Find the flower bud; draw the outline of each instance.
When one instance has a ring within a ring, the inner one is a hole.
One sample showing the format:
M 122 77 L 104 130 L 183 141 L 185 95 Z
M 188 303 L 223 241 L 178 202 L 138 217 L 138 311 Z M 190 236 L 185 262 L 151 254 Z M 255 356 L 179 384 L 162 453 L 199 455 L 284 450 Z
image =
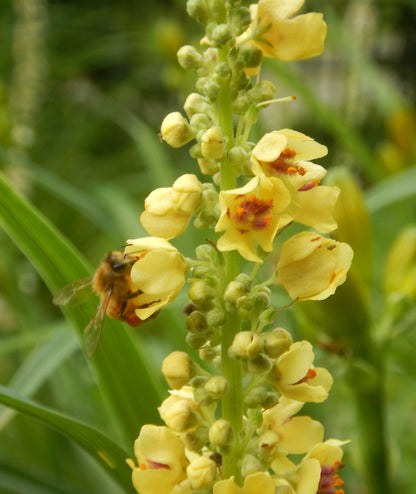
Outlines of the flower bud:
M 180 48 L 177 53 L 177 57 L 180 64 L 182 68 L 187 69 L 196 69 L 202 66 L 204 62 L 203 56 L 198 52 L 194 46 L 190 45 L 185 45 Z
M 214 81 L 209 77 L 200 77 L 196 83 L 196 87 L 198 91 L 212 102 L 216 100 L 220 91 L 221 87 L 218 83 Z
M 245 7 L 238 7 L 233 10 L 231 14 L 231 29 L 234 35 L 237 36 L 243 33 L 248 27 L 251 22 L 251 16 L 249 8 Z
M 208 65 L 213 66 L 218 62 L 219 55 L 218 50 L 218 49 L 211 46 L 205 50 L 204 55 L 205 60 Z
M 161 126 L 161 133 L 162 139 L 166 142 L 171 146 L 175 148 L 180 147 L 187 143 L 194 138 L 194 134 L 187 121 L 180 112 L 172 112 L 167 115 L 164 119 Z
M 186 385 L 193 376 L 195 372 L 195 366 L 189 357 L 187 353 L 180 351 L 174 351 L 165 358 L 162 363 L 162 372 L 169 385 L 172 389 L 179 389 Z
M 289 349 L 293 341 L 291 335 L 287 331 L 282 328 L 275 328 L 265 333 L 263 337 L 264 341 L 264 350 L 267 355 L 271 358 L 277 358 Z
M 223 82 L 225 83 L 229 78 L 231 74 L 231 70 L 228 64 L 224 62 L 217 64 L 215 74 L 214 76 L 218 82 Z
M 211 123 L 210 118 L 204 113 L 195 113 L 190 119 L 190 124 L 192 128 L 195 132 L 203 131 L 210 127 Z
M 243 169 L 245 164 L 246 163 L 250 161 L 249 156 L 247 152 L 243 147 L 239 146 L 234 146 L 236 147 L 231 148 L 228 153 L 228 158 L 231 165 L 237 169 Z
M 179 212 L 186 215 L 192 215 L 200 201 L 202 190 L 202 185 L 194 174 L 184 174 L 175 181 L 172 187 L 172 202 L 175 209 Z
M 217 419 L 209 429 L 209 440 L 213 446 L 222 447 L 229 445 L 232 439 L 233 434 L 232 429 L 230 424 L 227 420 L 223 419 Z
M 228 381 L 222 376 L 214 376 L 207 381 L 205 385 L 205 389 L 210 395 L 215 400 L 223 398 L 228 392 L 229 386 Z
M 194 18 L 198 20 L 199 22 L 203 24 L 207 22 L 209 14 L 209 10 L 203 0 L 187 0 L 186 7 L 187 12 L 189 16 Z
M 213 252 L 213 248 L 211 245 L 204 243 L 205 244 L 198 245 L 195 250 L 196 256 L 199 260 L 211 261 L 211 257 Z
M 256 358 L 263 348 L 263 344 L 260 338 L 257 333 L 250 331 L 241 331 L 235 335 L 233 342 L 230 348 L 231 353 L 236 356 L 242 358 L 252 359 Z
M 211 362 L 214 358 L 218 356 L 218 349 L 209 347 L 199 348 L 199 358 L 202 360 L 207 362 Z
M 226 288 L 224 294 L 224 300 L 228 303 L 236 306 L 239 299 L 246 295 L 246 288 L 243 283 L 235 280 L 229 283 Z
M 272 362 L 264 355 L 259 353 L 256 357 L 248 361 L 248 371 L 251 373 L 256 374 L 260 374 L 268 372 L 272 366 Z
M 221 159 L 224 153 L 225 149 L 225 138 L 220 128 L 218 127 L 211 127 L 202 135 L 201 140 L 201 151 L 204 158 L 209 159 Z
M 200 406 L 207 406 L 211 404 L 214 400 L 212 396 L 210 395 L 206 389 L 202 387 L 199 387 L 194 390 L 194 398 L 196 403 Z
M 261 103 L 262 102 L 271 100 L 274 96 L 275 88 L 271 82 L 267 80 L 262 80 L 257 83 L 247 94 L 250 100 L 255 104 Z
M 208 285 L 205 281 L 201 280 L 195 280 L 192 284 L 188 292 L 188 296 L 192 302 L 203 310 L 210 309 L 212 305 L 212 300 L 216 297 L 216 292 L 213 287 Z
M 258 459 L 254 456 L 250 454 L 246 454 L 243 459 L 242 462 L 241 466 L 241 470 L 243 477 L 247 477 L 247 476 L 263 470 L 263 467 Z
M 183 399 L 171 400 L 178 397 L 171 396 L 164 401 L 159 408 L 159 412 L 163 420 L 167 426 L 176 432 L 184 432 L 196 425 L 196 417 L 192 407 L 192 403 L 188 400 Z
M 236 282 L 241 283 L 245 290 L 247 291 L 251 289 L 252 283 L 252 278 L 248 275 L 245 273 L 240 273 L 235 279 Z
M 202 174 L 213 175 L 219 171 L 219 165 L 218 161 L 214 160 L 210 160 L 205 158 L 198 158 L 197 161 Z
M 238 115 L 245 115 L 252 104 L 246 93 L 242 91 L 235 99 L 232 104 L 232 108 L 233 112 L 234 113 Z
M 252 388 L 244 397 L 244 404 L 249 408 L 262 408 L 264 402 L 267 398 L 267 392 L 266 387 L 262 386 L 260 387 Z
M 190 332 L 186 335 L 185 339 L 187 344 L 192 348 L 198 349 L 202 347 L 207 341 L 207 338 L 205 334 L 199 333 L 200 334 L 194 333 L 190 333 Z
M 184 109 L 189 118 L 198 113 L 205 114 L 209 111 L 210 105 L 206 101 L 203 96 L 197 93 L 190 93 L 186 99 L 184 105 Z
M 224 310 L 217 307 L 212 309 L 206 314 L 207 325 L 210 327 L 218 327 L 223 325 L 225 321 L 226 316 Z
M 186 470 L 187 477 L 190 482 L 192 489 L 202 489 L 210 487 L 213 483 L 215 479 L 216 475 L 216 464 L 210 459 L 204 456 L 199 456 L 191 462 L 188 466 Z
M 243 66 L 247 68 L 252 68 L 257 67 L 262 63 L 263 54 L 261 50 L 254 45 L 248 44 L 246 45 L 242 45 L 239 50 L 239 57 L 242 62 Z
M 193 312 L 186 317 L 185 321 L 186 329 L 191 333 L 197 334 L 205 332 L 207 328 L 207 322 L 204 314 L 198 310 L 194 310 Z
M 197 451 L 201 450 L 204 445 L 208 440 L 208 429 L 205 427 L 199 427 L 195 429 L 186 433 L 182 437 L 183 441 L 186 448 L 191 451 Z
M 208 26 L 207 33 L 210 40 L 213 44 L 219 46 L 225 44 L 232 39 L 232 34 L 230 28 L 227 24 L 219 24 L 217 25 Z

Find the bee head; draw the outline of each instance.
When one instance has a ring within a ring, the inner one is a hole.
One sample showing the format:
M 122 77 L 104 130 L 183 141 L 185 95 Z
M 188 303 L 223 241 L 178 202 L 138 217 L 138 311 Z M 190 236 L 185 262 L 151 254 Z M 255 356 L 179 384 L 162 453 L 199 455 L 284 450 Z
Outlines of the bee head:
M 105 260 L 110 266 L 114 272 L 122 276 L 128 273 L 134 260 L 121 252 L 117 251 L 111 251 L 106 256 Z

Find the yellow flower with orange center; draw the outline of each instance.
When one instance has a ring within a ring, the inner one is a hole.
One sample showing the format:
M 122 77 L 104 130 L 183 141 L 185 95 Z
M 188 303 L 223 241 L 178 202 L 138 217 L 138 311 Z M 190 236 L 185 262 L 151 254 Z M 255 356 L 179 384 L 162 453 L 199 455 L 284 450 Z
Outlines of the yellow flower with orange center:
M 270 252 L 273 247 L 273 241 L 278 229 L 285 225 L 279 215 L 288 205 L 290 201 L 290 194 L 283 182 L 277 178 L 268 178 L 254 177 L 245 186 L 231 190 L 221 191 L 219 197 L 221 209 L 221 216 L 215 228 L 216 232 L 224 232 L 217 244 L 219 251 L 227 251 L 236 250 L 247 260 L 259 263 L 263 262 L 256 251 L 258 245 L 266 252 Z

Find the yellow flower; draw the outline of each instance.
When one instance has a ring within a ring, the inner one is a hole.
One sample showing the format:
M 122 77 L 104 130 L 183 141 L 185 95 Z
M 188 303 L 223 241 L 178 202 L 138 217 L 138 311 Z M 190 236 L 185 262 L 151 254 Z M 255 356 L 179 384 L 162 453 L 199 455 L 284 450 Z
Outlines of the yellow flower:
M 322 441 L 324 432 L 323 425 L 307 416 L 301 416 L 291 417 L 302 408 L 303 402 L 296 401 L 288 398 L 286 396 L 282 396 L 277 404 L 273 407 L 264 411 L 262 415 L 263 417 L 263 425 L 266 429 L 269 428 L 278 435 L 279 439 L 278 445 L 278 452 L 286 454 L 302 454 L 307 452 L 314 446 Z
M 185 454 L 184 446 L 178 437 L 166 427 L 151 425 L 146 425 L 142 427 L 139 436 L 135 442 L 134 447 L 135 454 L 139 467 L 135 466 L 133 460 L 128 460 L 129 465 L 133 468 L 132 477 L 133 484 L 138 493 L 143 494 L 170 494 L 172 490 L 178 484 L 186 478 L 185 470 L 188 464 Z
M 288 398 L 302 402 L 321 402 L 325 400 L 332 385 L 333 380 L 330 374 L 325 368 L 313 367 L 314 354 L 312 350 L 312 345 L 306 341 L 300 341 L 292 344 L 289 350 L 281 355 L 275 362 L 271 375 L 271 381 L 275 388 Z
M 168 239 L 178 236 L 185 231 L 190 218 L 200 201 L 202 189 L 201 184 L 195 175 L 191 174 L 185 174 L 178 178 L 174 183 L 172 187 L 160 188 L 153 190 L 145 200 L 145 211 L 141 214 L 140 221 L 145 229 L 150 235 L 162 237 Z
M 163 238 L 155 237 L 144 237 L 127 241 L 126 253 L 137 258 L 137 261 L 133 264 L 130 275 L 134 289 L 137 290 L 138 296 L 132 300 L 138 308 L 135 311 L 136 315 L 143 320 L 148 318 L 159 310 L 167 305 L 179 294 L 181 289 L 185 282 L 185 277 L 186 265 L 177 249 Z
M 252 5 L 251 10 L 253 21 L 248 36 L 253 31 L 265 33 L 254 39 L 256 46 L 260 48 L 266 57 L 277 58 L 284 61 L 300 60 L 316 56 L 323 52 L 327 28 L 326 24 L 323 19 L 323 15 L 319 13 L 308 13 L 292 17 L 302 6 L 305 0 L 260 0 L 257 5 Z
M 213 488 L 213 494 L 275 494 L 275 489 L 276 481 L 266 473 L 261 472 L 257 472 L 246 477 L 242 488 L 236 484 L 233 478 L 217 481 Z
M 277 282 L 285 288 L 293 300 L 321 300 L 325 299 L 334 293 L 337 287 L 345 281 L 347 273 L 352 263 L 353 253 L 351 247 L 347 244 L 323 237 L 312 232 L 303 232 L 289 238 L 283 245 L 277 267 Z
M 323 186 L 318 185 L 327 172 L 322 166 L 307 161 L 325 156 L 328 151 L 326 147 L 318 143 L 308 136 L 290 129 L 285 129 L 265 134 L 253 149 L 251 157 L 253 165 L 252 169 L 255 175 L 262 177 L 278 177 L 284 182 L 291 195 L 291 202 L 282 215 L 287 222 L 294 221 L 314 228 L 323 233 L 332 232 L 336 227 L 336 223 L 333 217 L 333 210 L 340 191 L 337 187 Z
M 225 232 L 217 242 L 217 246 L 220 251 L 237 250 L 245 259 L 259 263 L 263 262 L 255 250 L 258 244 L 265 252 L 270 252 L 273 247 L 273 241 L 278 229 L 285 225 L 279 215 L 287 206 L 290 201 L 290 194 L 280 178 L 270 178 L 254 177 L 243 187 L 220 192 L 221 216 L 215 228 L 217 232 Z

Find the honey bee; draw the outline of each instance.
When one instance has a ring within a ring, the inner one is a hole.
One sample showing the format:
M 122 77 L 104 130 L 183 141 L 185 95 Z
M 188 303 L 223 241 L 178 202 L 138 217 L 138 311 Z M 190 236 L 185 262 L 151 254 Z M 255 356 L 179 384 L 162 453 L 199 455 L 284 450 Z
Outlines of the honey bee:
M 135 314 L 135 309 L 148 307 L 152 304 L 158 302 L 158 300 L 139 306 L 132 300 L 144 292 L 133 288 L 130 276 L 132 266 L 140 258 L 117 251 L 110 251 L 93 275 L 73 282 L 59 290 L 55 295 L 53 299 L 54 304 L 63 306 L 68 305 L 73 305 L 83 302 L 93 293 L 99 296 L 100 300 L 96 311 L 84 330 L 84 348 L 88 356 L 93 355 L 99 343 L 104 322 L 105 316 L 126 322 L 133 327 L 138 326 L 144 322 Z M 158 312 L 149 318 L 155 317 Z

